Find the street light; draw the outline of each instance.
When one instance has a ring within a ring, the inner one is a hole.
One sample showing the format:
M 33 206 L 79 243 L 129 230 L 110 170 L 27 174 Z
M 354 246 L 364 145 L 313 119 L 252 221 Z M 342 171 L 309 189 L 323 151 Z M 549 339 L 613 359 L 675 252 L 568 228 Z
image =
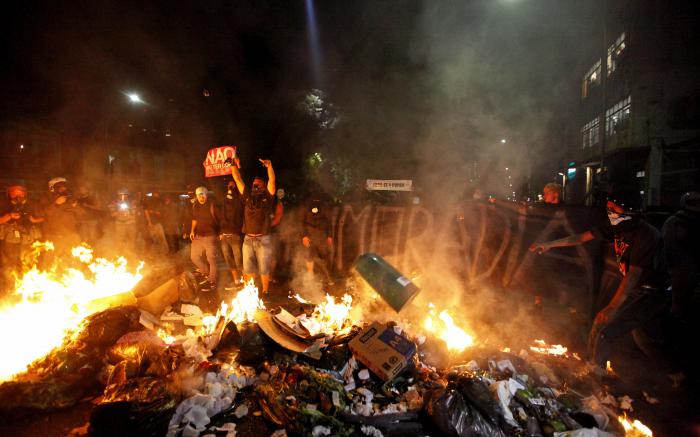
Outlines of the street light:
M 127 96 L 131 103 L 136 103 L 140 104 L 141 103 L 146 103 L 140 98 L 139 94 L 135 93 L 128 93 Z
M 506 139 L 501 139 L 501 143 L 505 144 L 507 142 Z

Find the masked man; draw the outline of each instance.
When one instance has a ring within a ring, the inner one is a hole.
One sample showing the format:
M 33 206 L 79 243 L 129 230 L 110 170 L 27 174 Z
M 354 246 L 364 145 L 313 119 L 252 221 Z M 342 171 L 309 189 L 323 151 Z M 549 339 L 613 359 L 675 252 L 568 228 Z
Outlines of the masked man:
M 589 335 L 588 347 L 589 359 L 602 367 L 609 358 L 615 340 L 628 332 L 632 332 L 636 342 L 643 349 L 641 328 L 661 313 L 667 300 L 666 278 L 663 272 L 662 241 L 660 232 L 648 223 L 640 218 L 641 206 L 641 197 L 636 189 L 629 189 L 616 191 L 608 197 L 607 206 L 608 223 L 599 228 L 576 235 L 552 241 L 533 244 L 529 250 L 541 253 L 557 247 L 575 246 L 596 239 L 602 239 L 612 243 L 622 279 L 608 305 L 597 313 Z
M 251 188 L 247 189 L 236 165 L 231 165 L 232 174 L 239 193 L 243 196 L 244 212 L 243 233 L 245 234 L 242 249 L 244 273 L 247 279 L 257 274 L 259 275 L 262 287 L 262 294 L 266 295 L 269 290 L 271 261 L 273 254 L 273 248 L 271 236 L 272 220 L 274 213 L 274 198 L 276 190 L 276 183 L 275 174 L 270 160 L 259 159 L 260 163 L 267 169 L 267 183 L 260 177 L 255 177 Z M 226 162 L 231 163 L 230 159 Z
M 307 206 L 303 212 L 302 225 L 302 246 L 307 272 L 314 273 L 314 265 L 318 266 L 327 281 L 331 283 L 330 271 L 328 263 L 329 262 L 333 241 L 331 233 L 331 224 L 325 207 L 319 198 L 313 198 L 308 202 Z
M 39 239 L 41 235 L 37 225 L 45 220 L 41 217 L 37 216 L 27 200 L 26 188 L 21 185 L 14 185 L 7 188 L 8 204 L 0 214 L 0 239 L 3 240 L 1 258 L 5 273 L 10 273 L 10 270 L 19 273 L 21 270 L 23 258 L 33 242 Z
M 67 180 L 62 177 L 57 177 L 50 180 L 48 184 L 49 190 L 49 198 L 50 202 L 46 209 L 46 220 L 45 229 L 47 238 L 54 243 L 56 255 L 62 256 L 68 253 L 72 247 L 79 245 L 81 241 L 78 230 L 78 225 L 84 214 L 84 210 L 73 197 L 68 188 Z
M 196 200 L 193 205 L 190 239 L 192 241 L 191 248 L 191 260 L 201 273 L 207 275 L 212 291 L 216 290 L 217 278 L 217 243 L 219 228 L 216 209 L 212 199 L 208 199 L 208 188 L 201 186 L 195 190 Z M 205 254 L 207 262 L 205 263 L 201 257 Z

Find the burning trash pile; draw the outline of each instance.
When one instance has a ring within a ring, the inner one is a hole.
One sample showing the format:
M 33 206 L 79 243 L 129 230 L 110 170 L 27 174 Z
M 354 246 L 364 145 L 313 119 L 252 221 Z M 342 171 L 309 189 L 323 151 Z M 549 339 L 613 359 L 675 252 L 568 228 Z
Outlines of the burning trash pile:
M 267 309 L 252 282 L 210 314 L 181 297 L 155 314 L 127 304 L 90 315 L 61 344 L 0 385 L 0 417 L 71 406 L 88 395 L 96 395 L 88 429 L 91 435 L 246 436 L 310 435 L 315 436 L 388 436 L 435 435 L 458 436 L 563 436 L 652 435 L 642 423 L 624 415 L 631 410 L 629 397 L 617 398 L 604 391 L 588 365 L 564 347 L 539 340 L 516 354 L 479 343 L 478 337 L 464 331 L 449 312 L 430 304 L 422 324 L 414 329 L 400 324 L 375 322 L 369 313 L 360 321 L 353 311 L 353 296 L 328 297 L 315 305 L 294 294 L 283 307 Z M 383 297 L 401 306 L 411 299 L 388 294 Z

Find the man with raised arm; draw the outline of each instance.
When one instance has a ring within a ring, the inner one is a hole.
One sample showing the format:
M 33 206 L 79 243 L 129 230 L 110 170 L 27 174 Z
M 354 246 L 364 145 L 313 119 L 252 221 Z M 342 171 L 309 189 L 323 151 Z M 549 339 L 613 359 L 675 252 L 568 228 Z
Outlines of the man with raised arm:
M 262 286 L 262 294 L 266 295 L 269 291 L 271 262 L 273 254 L 273 247 L 270 234 L 272 226 L 271 219 L 274 207 L 274 197 L 276 190 L 276 183 L 274 170 L 270 160 L 259 159 L 260 163 L 267 171 L 267 183 L 260 177 L 256 176 L 253 180 L 251 188 L 247 188 L 236 165 L 231 165 L 232 176 L 239 192 L 243 196 L 244 212 L 243 230 L 244 238 L 242 251 L 243 259 L 243 270 L 247 280 L 258 273 Z M 232 164 L 230 157 L 226 162 Z

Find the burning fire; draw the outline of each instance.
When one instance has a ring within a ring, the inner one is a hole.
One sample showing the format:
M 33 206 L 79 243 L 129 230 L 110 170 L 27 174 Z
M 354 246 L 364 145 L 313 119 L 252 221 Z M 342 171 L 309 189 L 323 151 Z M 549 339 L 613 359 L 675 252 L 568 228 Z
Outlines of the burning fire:
M 446 343 L 448 350 L 458 352 L 460 352 L 474 344 L 473 337 L 459 327 L 455 325 L 453 319 L 450 315 L 447 310 L 443 310 L 435 319 L 437 310 L 434 304 L 429 303 L 429 314 L 425 320 L 423 325 L 426 330 L 432 334 L 436 335 Z
M 237 324 L 244 321 L 253 322 L 255 321 L 254 315 L 256 310 L 261 309 L 265 309 L 265 305 L 259 295 L 258 289 L 255 285 L 253 280 L 250 280 L 243 289 L 240 290 L 230 304 L 230 312 L 226 312 L 228 308 L 224 309 L 225 302 L 222 306 L 222 311 L 226 316 L 227 320 L 232 321 Z
M 653 435 L 652 430 L 638 420 L 634 420 L 630 422 L 626 415 L 624 416 L 618 416 L 618 420 L 624 428 L 626 437 L 652 437 Z
M 334 297 L 327 294 L 324 302 L 321 303 L 316 306 L 311 316 L 307 317 L 305 315 L 299 318 L 300 323 L 308 330 L 311 336 L 319 334 L 335 334 L 339 335 L 349 331 L 352 324 L 350 320 L 350 312 L 352 308 L 352 296 L 346 294 L 341 298 L 339 302 L 336 302 Z
M 550 345 L 546 343 L 544 339 L 537 339 L 533 341 L 535 342 L 536 346 L 530 346 L 530 350 L 537 353 L 544 354 L 559 356 L 567 356 L 568 348 L 564 346 L 559 344 L 555 345 Z
M 130 291 L 142 278 L 142 261 L 133 273 L 127 269 L 127 260 L 121 256 L 114 263 L 100 257 L 94 260 L 92 250 L 85 246 L 78 246 L 71 251 L 78 265 L 59 272 L 54 270 L 42 271 L 35 265 L 17 280 L 13 298 L 20 301 L 0 307 L 0 343 L 3 350 L 8 351 L 0 362 L 0 381 L 5 381 L 26 370 L 29 364 L 61 345 L 65 337 L 77 329 L 84 318 L 95 312 L 103 310 L 111 304 L 110 300 L 135 300 Z M 53 245 L 49 242 L 33 245 L 35 253 L 53 249 Z

